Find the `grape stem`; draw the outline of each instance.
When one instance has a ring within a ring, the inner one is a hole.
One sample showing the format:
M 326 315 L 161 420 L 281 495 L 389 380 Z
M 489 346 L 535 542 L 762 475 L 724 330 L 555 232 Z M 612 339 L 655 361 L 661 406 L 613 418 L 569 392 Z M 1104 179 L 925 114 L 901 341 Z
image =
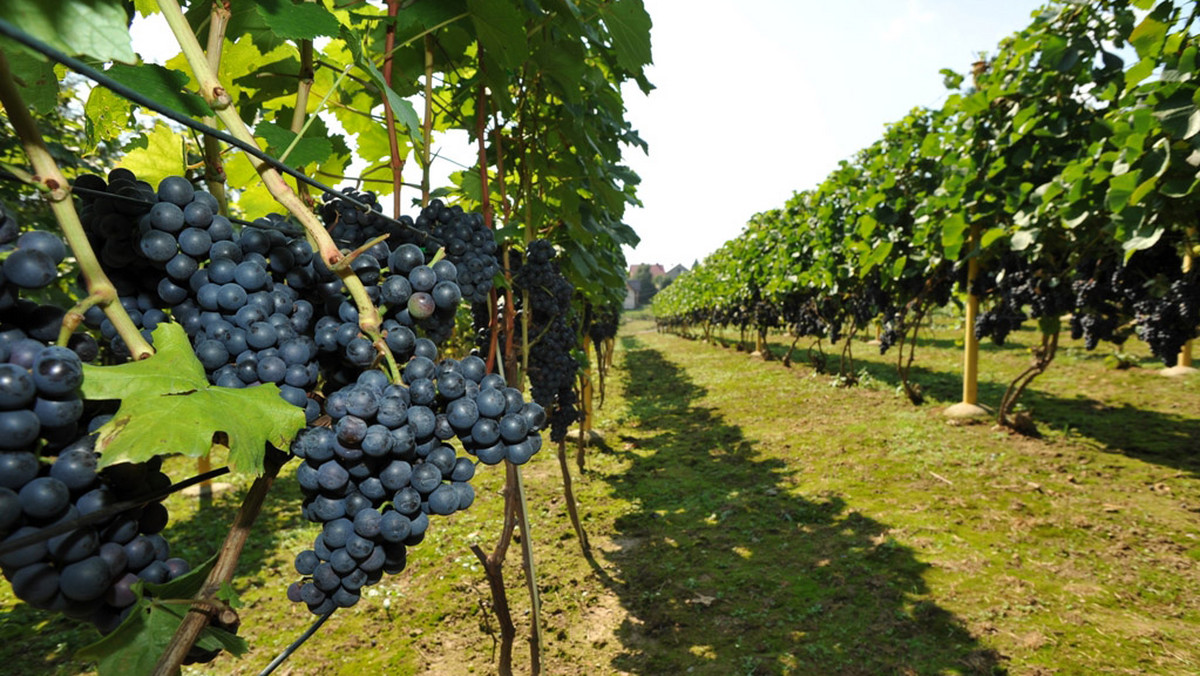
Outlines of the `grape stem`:
M 71 336 L 84 319 L 84 314 L 88 309 L 104 300 L 100 296 L 89 295 L 82 299 L 74 306 L 64 314 L 61 327 L 56 344 L 60 346 L 66 346 Z
M 32 175 L 17 166 L 4 162 L 0 162 L 0 167 L 11 174 L 18 180 L 32 186 L 40 191 L 45 191 L 48 189 Z
M 208 190 L 218 201 L 218 210 L 221 215 L 228 216 L 228 198 L 226 190 L 226 178 L 219 140 L 207 133 L 203 138 L 205 174 L 205 183 Z M 230 0 L 212 2 L 208 40 L 207 59 L 212 71 L 218 72 L 223 49 L 223 44 L 228 24 L 231 17 Z M 205 116 L 204 123 L 214 128 L 217 120 L 212 116 Z
M 393 218 L 399 218 L 401 214 L 401 201 L 402 175 L 406 158 L 400 154 L 395 117 L 391 108 L 390 98 L 385 93 L 382 97 L 389 141 L 389 161 L 392 172 L 393 202 Z M 394 20 L 398 13 L 400 0 L 387 0 L 388 21 L 385 40 L 385 54 L 382 72 L 385 85 L 390 88 L 393 81 L 393 50 L 395 46 L 396 25 Z
M 433 38 L 430 33 L 424 36 L 424 65 L 425 69 L 424 92 L 423 144 L 421 149 L 422 163 L 422 176 L 421 183 L 422 187 L 421 202 L 422 207 L 427 206 L 430 198 L 430 156 L 432 137 L 433 119 L 432 102 L 433 56 Z
M 248 158 L 277 202 L 286 208 L 302 225 L 318 253 L 330 268 L 336 271 L 358 308 L 360 327 L 378 349 L 389 352 L 386 343 L 381 342 L 381 319 L 362 282 L 353 271 L 347 268 L 336 269 L 336 264 L 344 257 L 321 222 L 284 180 L 280 172 L 264 160 L 248 154 Z M 157 0 L 158 5 L 181 48 L 200 87 L 200 93 L 214 110 L 233 136 L 247 145 L 259 148 L 257 141 L 231 103 L 230 95 L 221 85 L 190 28 L 177 0 Z
M 89 297 L 95 297 L 136 361 L 151 356 L 154 352 L 118 300 L 117 291 L 103 270 L 88 240 L 71 198 L 70 185 L 52 157 L 14 80 L 5 54 L 0 50 L 0 101 L 34 169 L 34 179 L 45 196 L 83 275 Z

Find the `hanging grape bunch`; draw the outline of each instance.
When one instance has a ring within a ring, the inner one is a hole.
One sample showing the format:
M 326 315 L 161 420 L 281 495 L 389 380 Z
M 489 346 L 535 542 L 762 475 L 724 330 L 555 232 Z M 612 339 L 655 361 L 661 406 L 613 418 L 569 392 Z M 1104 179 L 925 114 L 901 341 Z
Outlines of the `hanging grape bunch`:
M 563 439 L 570 424 L 579 419 L 574 383 L 581 364 L 570 354 L 576 343 L 576 332 L 569 320 L 570 304 L 574 289 L 561 273 L 554 259 L 557 254 L 552 244 L 544 240 L 536 240 L 530 243 L 514 274 L 513 281 L 522 303 L 528 302 L 520 311 L 529 313 L 530 321 L 529 335 L 538 341 L 530 347 L 528 373 L 531 385 L 531 397 L 549 412 L 552 441 L 559 442 Z
M 76 334 L 66 348 L 47 344 L 57 339 L 64 312 L 19 297 L 20 292 L 46 288 L 58 280 L 57 266 L 66 256 L 66 245 L 53 233 L 33 230 L 21 233 L 8 209 L 3 209 L 0 237 L 8 254 L 0 264 L 0 279 L 4 279 L 4 323 L 0 335 L 0 548 L 0 572 L 10 581 L 15 595 L 35 608 L 58 612 L 93 624 L 103 633 L 111 632 L 130 613 L 136 598 L 131 586 L 139 580 L 162 584 L 189 571 L 187 561 L 171 557 L 169 545 L 160 533 L 168 521 L 168 512 L 159 500 L 115 512 L 112 506 L 163 490 L 172 483 L 161 470 L 161 455 L 143 463 L 120 463 L 98 472 L 94 432 L 110 417 L 104 414 L 84 419 L 85 404 L 78 391 L 83 382 L 82 362 L 97 358 L 98 344 L 86 334 Z M 93 521 L 71 529 L 70 524 L 91 516 Z M 50 528 L 67 529 L 50 535 Z M 193 659 L 210 657 L 196 652 Z

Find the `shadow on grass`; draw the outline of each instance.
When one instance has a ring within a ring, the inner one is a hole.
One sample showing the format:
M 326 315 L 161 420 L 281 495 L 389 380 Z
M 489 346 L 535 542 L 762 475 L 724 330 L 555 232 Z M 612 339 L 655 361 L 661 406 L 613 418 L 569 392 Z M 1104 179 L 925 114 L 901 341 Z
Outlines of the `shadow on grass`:
M 1200 458 L 1196 440 L 1200 438 L 1200 418 L 1139 408 L 1127 403 L 1112 405 L 1085 395 L 1070 397 L 1060 396 L 1038 389 L 1039 381 L 1035 380 L 1031 388 L 1022 394 L 1020 403 L 1034 412 L 1035 422 L 1054 430 L 1066 429 L 1095 441 L 1106 450 L 1200 476 Z M 910 382 L 920 384 L 928 405 L 936 406 L 961 400 L 962 372 L 934 370 L 920 365 L 921 351 L 940 348 L 960 350 L 953 340 L 922 338 L 918 345 L 917 358 L 910 371 Z M 892 389 L 900 387 L 893 352 L 889 351 L 887 361 L 859 359 L 865 350 L 878 350 L 878 346 L 855 343 L 855 374 L 864 374 Z M 1009 383 L 981 379 L 978 384 L 979 402 L 993 405 L 1002 399 Z M 810 369 L 802 342 L 792 356 L 794 368 Z M 770 343 L 769 347 L 776 360 L 787 354 L 787 344 Z M 835 374 L 838 367 L 838 352 L 826 352 L 828 370 Z M 1103 360 L 1105 353 L 1072 353 L 1072 359 Z M 1012 350 L 1017 348 L 996 346 L 987 341 L 980 348 L 985 353 Z M 718 339 L 718 343 L 730 349 L 737 341 Z M 1050 370 L 1062 367 L 1051 363 Z
M 641 509 L 617 520 L 614 539 L 619 549 L 609 556 L 618 566 L 620 582 L 608 581 L 632 617 L 617 632 L 625 649 L 612 666 L 633 673 L 775 674 L 1003 673 L 1001 657 L 982 647 L 948 611 L 917 596 L 927 592 L 923 577 L 927 565 L 917 561 L 912 550 L 887 537 L 888 526 L 858 513 L 835 494 L 812 500 L 790 494 L 791 469 L 781 460 L 764 458 L 738 428 L 696 403 L 706 392 L 660 354 L 626 337 L 623 369 L 632 375 L 625 394 L 628 406 L 626 425 L 636 430 L 617 451 L 633 462 L 628 471 L 609 480 L 616 495 Z

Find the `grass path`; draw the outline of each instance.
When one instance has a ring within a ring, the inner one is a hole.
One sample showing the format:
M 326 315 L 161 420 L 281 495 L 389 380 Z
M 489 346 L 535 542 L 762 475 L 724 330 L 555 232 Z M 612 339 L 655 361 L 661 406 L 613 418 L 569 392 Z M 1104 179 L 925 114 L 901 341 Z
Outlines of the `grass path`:
M 952 397 L 955 350 L 952 340 L 934 341 L 918 355 L 932 403 L 918 409 L 896 394 L 882 359 L 860 358 L 872 384 L 852 389 L 830 387 L 830 378 L 711 345 L 652 332 L 646 321 L 624 326 L 604 405 L 596 420 L 607 444 L 587 451 L 587 472 L 574 478 L 581 514 L 594 549 L 584 557 L 566 515 L 557 458 L 549 446 L 525 467 L 546 630 L 544 674 L 572 676 L 691 674 L 1198 674 L 1200 667 L 1200 389 L 1194 381 L 1167 381 L 1144 371 L 1108 372 L 1087 355 L 1063 357 L 1029 397 L 1048 431 L 1045 439 L 1018 438 L 984 425 L 951 426 L 939 415 L 940 397 Z M 351 611 L 337 614 L 278 674 L 494 674 L 490 594 L 470 545 L 491 549 L 500 526 L 502 470 L 481 467 L 475 481 L 479 499 L 469 511 L 435 521 L 425 542 L 410 551 L 408 570 L 379 584 Z M 299 493 L 286 469 L 238 570 L 243 634 L 254 648 L 246 657 L 186 669 L 187 674 L 254 674 L 307 626 L 312 617 L 283 598 L 294 555 L 317 531 L 299 516 Z M 88 673 L 70 654 L 91 639 L 88 631 L 15 602 L 5 584 L 0 590 L 0 650 L 5 674 Z M 246 487 L 241 484 L 202 514 L 191 499 L 172 497 L 171 546 L 190 560 L 203 560 L 219 540 Z M 504 570 L 518 630 L 516 673 L 527 673 L 528 598 L 515 544 Z M 1017 370 L 1019 355 L 988 353 L 996 369 Z M 177 459 L 171 473 L 182 477 L 195 463 Z
M 682 579 L 707 581 L 699 591 L 718 600 L 697 612 L 668 615 L 674 626 L 699 626 L 699 632 L 673 631 L 690 652 L 705 644 L 715 674 L 755 664 L 763 673 L 982 673 L 1007 668 L 1013 673 L 1200 673 L 1198 495 L 1193 444 L 1160 464 L 1113 452 L 1079 440 L 1029 440 L 979 425 L 951 427 L 930 407 L 916 409 L 887 389 L 838 389 L 802 370 L 754 361 L 748 355 L 668 336 L 644 333 L 625 338 L 625 367 L 635 380 L 625 382 L 627 442 L 646 455 L 640 463 L 664 479 L 657 493 L 644 472 L 630 472 L 627 482 L 644 486 L 660 516 L 645 528 L 676 599 L 686 593 L 668 562 L 703 561 Z M 665 607 L 651 603 L 646 617 L 655 622 Z

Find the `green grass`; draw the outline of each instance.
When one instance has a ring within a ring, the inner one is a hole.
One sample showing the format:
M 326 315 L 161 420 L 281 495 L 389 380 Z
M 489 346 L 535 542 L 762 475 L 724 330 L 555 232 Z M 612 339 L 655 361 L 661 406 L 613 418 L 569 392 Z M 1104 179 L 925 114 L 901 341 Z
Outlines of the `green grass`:
M 1138 368 L 1115 372 L 1071 342 L 1024 398 L 1042 438 L 1021 437 L 985 424 L 949 425 L 939 411 L 960 394 L 955 329 L 943 326 L 918 351 L 916 376 L 930 401 L 916 408 L 897 392 L 892 356 L 857 343 L 855 370 L 866 374 L 858 388 L 835 387 L 831 376 L 760 360 L 734 350 L 653 332 L 644 317 L 624 326 L 597 426 L 607 443 L 588 451 L 586 474 L 575 477 L 576 494 L 594 552 L 585 558 L 567 520 L 557 459 L 549 447 L 524 468 L 546 630 L 544 674 L 1200 674 L 1200 378 L 1162 379 L 1142 352 Z M 285 667 L 292 674 L 455 674 L 495 672 L 490 593 L 469 544 L 491 550 L 499 530 L 501 470 L 482 467 L 475 481 L 480 497 L 470 511 L 435 521 L 425 542 L 411 551 L 409 570 L 378 585 L 360 605 L 333 618 Z M 227 657 L 185 673 L 255 674 L 312 620 L 283 598 L 293 555 L 316 531 L 299 517 L 299 495 L 286 469 L 239 569 L 243 630 L 254 650 L 240 661 Z M 90 639 L 88 631 L 13 601 L 6 588 L 0 595 L 0 651 L 8 674 L 86 673 L 69 655 Z M 199 561 L 216 546 L 246 487 L 242 483 L 200 515 L 193 499 L 173 498 L 170 537 L 177 552 Z M 1024 364 L 1032 333 L 1020 332 L 1013 348 L 984 347 L 980 399 L 992 405 Z M 517 672 L 527 671 L 528 596 L 515 543 L 505 573 L 518 630 Z M 183 476 L 193 465 L 173 460 L 173 474 Z

